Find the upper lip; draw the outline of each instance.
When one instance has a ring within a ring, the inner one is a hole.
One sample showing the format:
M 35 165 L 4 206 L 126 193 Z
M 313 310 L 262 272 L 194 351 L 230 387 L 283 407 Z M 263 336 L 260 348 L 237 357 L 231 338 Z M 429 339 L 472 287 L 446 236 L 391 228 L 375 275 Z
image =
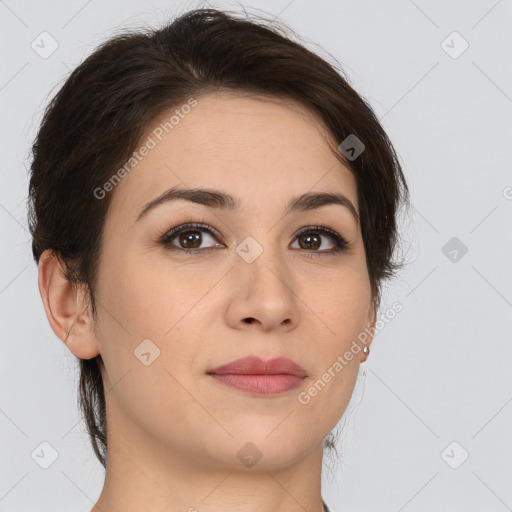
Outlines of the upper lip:
M 285 374 L 298 376 L 302 378 L 307 377 L 307 373 L 305 369 L 290 359 L 281 357 L 270 359 L 262 359 L 258 357 L 252 356 L 251 357 L 241 358 L 214 369 L 207 372 L 209 374 L 232 374 L 269 375 Z

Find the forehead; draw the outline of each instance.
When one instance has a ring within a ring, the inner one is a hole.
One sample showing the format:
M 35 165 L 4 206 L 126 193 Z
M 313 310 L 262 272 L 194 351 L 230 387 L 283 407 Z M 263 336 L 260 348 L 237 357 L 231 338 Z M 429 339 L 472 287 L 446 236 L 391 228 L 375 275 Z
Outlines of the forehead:
M 251 208 L 260 205 L 262 199 L 284 204 L 289 197 L 311 190 L 337 190 L 349 197 L 358 210 L 356 183 L 352 172 L 334 156 L 331 149 L 336 143 L 317 115 L 297 102 L 275 98 L 258 97 L 244 93 L 224 91 L 193 98 L 196 103 L 183 102 L 193 107 L 174 106 L 153 121 L 141 139 L 136 151 L 144 146 L 151 147 L 115 188 L 112 206 L 116 210 L 132 211 L 141 207 L 163 191 L 174 186 L 190 187 L 201 186 L 222 189 L 239 197 Z

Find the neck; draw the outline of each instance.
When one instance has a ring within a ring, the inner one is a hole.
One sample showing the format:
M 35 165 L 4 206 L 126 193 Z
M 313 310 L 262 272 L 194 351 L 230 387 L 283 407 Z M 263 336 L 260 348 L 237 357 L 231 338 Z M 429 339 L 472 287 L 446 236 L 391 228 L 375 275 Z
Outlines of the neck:
M 240 465 L 232 465 L 216 461 L 215 454 L 204 454 L 197 459 L 175 447 L 164 446 L 132 423 L 124 422 L 122 429 L 118 429 L 116 423 L 110 421 L 108 435 L 108 461 L 103 490 L 91 512 L 137 512 L 149 509 L 153 512 L 238 512 L 247 510 L 248 505 L 251 511 L 296 512 L 325 512 L 321 494 L 322 443 L 320 443 L 300 459 L 287 464 L 266 465 L 263 457 L 256 465 L 240 469 Z

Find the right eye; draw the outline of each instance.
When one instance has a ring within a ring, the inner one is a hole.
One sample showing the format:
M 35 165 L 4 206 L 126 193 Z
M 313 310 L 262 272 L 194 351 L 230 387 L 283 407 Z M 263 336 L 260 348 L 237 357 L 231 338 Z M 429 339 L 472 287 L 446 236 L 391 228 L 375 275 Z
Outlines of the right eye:
M 191 254 L 205 252 L 205 250 L 200 248 L 201 244 L 204 242 L 202 232 L 206 233 L 208 237 L 214 241 L 214 244 L 205 249 L 208 249 L 215 247 L 223 247 L 223 244 L 215 244 L 216 230 L 207 224 L 201 223 L 187 223 L 173 228 L 169 231 L 160 239 L 160 243 L 165 246 L 166 249 L 180 251 Z M 177 239 L 178 246 L 171 242 L 175 239 Z

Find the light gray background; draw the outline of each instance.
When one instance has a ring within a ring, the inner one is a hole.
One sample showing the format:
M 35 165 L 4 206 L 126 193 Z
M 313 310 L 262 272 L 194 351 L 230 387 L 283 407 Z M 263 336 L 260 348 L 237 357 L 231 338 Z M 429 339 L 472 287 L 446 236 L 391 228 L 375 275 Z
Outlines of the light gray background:
M 339 60 L 355 88 L 369 100 L 394 143 L 411 188 L 412 218 L 403 220 L 404 250 L 410 265 L 386 291 L 381 313 L 397 300 L 404 309 L 376 335 L 369 360 L 363 365 L 338 445 L 343 454 L 336 475 L 324 474 L 323 496 L 334 512 L 429 511 L 500 512 L 512 509 L 512 384 L 511 380 L 512 287 L 512 175 L 509 156 L 512 143 L 512 1 L 336 1 L 276 0 L 244 3 L 250 13 L 260 9 L 279 16 L 325 58 L 328 52 Z M 114 31 L 124 27 L 158 26 L 167 17 L 208 3 L 163 1 L 58 1 L 48 2 L 0 0 L 1 55 L 0 86 L 2 160 L 0 190 L 0 303 L 2 350 L 0 378 L 0 512 L 89 511 L 101 490 L 104 474 L 90 447 L 76 406 L 77 362 L 49 327 L 37 287 L 37 268 L 31 256 L 26 220 L 28 151 L 45 106 L 72 69 Z M 30 46 L 43 30 L 49 32 L 60 46 L 48 59 L 42 59 Z M 58 451 L 58 459 L 47 469 L 42 469 L 30 455 L 45 440 Z M 447 257 L 442 249 L 453 236 L 467 247 L 467 254 Z M 457 53 L 463 43 L 452 36 L 442 43 L 455 30 L 470 46 L 454 59 L 446 50 Z M 211 1 L 212 6 L 240 9 L 235 3 Z M 470 455 L 456 470 L 462 459 L 463 449 Z

